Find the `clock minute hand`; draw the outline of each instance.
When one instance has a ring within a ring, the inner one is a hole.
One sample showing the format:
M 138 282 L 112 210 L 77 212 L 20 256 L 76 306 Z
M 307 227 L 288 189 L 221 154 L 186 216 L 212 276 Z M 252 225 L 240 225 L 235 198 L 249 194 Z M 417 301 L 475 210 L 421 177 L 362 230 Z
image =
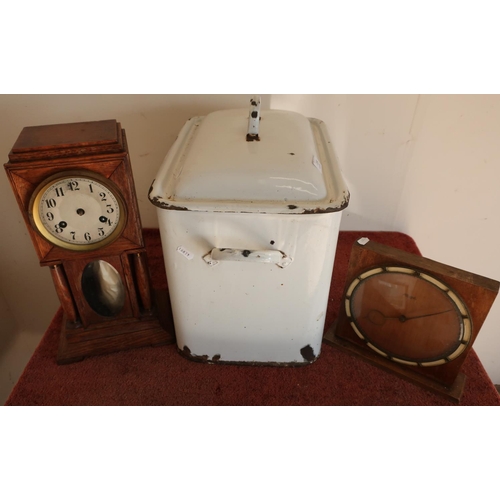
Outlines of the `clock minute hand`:
M 403 314 L 400 318 L 400 320 L 404 322 L 405 321 L 426 317 L 438 315 L 443 314 L 454 310 L 452 309 L 448 309 L 448 310 L 432 313 L 415 316 L 409 317 L 405 317 Z
M 369 311 L 367 318 L 369 321 L 376 325 L 381 326 L 385 323 L 386 320 L 395 319 L 399 320 L 402 323 L 414 319 L 438 315 L 446 313 L 451 311 L 454 309 L 432 313 L 420 315 L 415 316 L 407 317 L 403 314 L 398 315 L 394 316 L 389 316 L 384 314 L 378 310 L 374 309 Z

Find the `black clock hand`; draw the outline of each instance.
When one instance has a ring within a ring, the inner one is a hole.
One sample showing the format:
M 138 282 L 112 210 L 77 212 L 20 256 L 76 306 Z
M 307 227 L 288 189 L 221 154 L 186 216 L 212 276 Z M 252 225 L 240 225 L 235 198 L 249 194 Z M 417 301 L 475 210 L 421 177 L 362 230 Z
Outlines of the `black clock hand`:
M 433 313 L 416 316 L 409 317 L 405 317 L 405 321 L 413 319 L 421 318 L 426 317 L 443 314 L 449 312 L 453 310 L 454 309 L 449 309 L 449 310 Z M 403 315 L 402 317 L 404 317 Z
M 386 319 L 397 319 L 402 323 L 410 320 L 415 319 L 437 315 L 443 314 L 452 311 L 452 309 L 447 310 L 438 312 L 409 317 L 407 317 L 403 314 L 395 316 L 387 316 L 377 310 L 373 309 L 368 312 L 367 319 L 373 323 L 380 326 L 384 324 Z

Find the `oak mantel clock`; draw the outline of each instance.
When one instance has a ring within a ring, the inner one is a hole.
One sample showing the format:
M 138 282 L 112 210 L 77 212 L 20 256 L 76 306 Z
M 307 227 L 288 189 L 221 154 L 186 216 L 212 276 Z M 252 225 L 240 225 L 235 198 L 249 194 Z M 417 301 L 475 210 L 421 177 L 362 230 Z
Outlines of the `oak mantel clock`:
M 161 321 L 149 278 L 139 213 L 125 132 L 115 120 L 26 127 L 22 131 L 9 154 L 9 160 L 5 167 L 15 195 L 27 226 L 41 265 L 50 268 L 55 287 L 64 312 L 64 318 L 57 357 L 58 363 L 68 363 L 90 355 L 107 353 L 128 348 L 172 343 L 174 338 L 167 324 Z
M 464 387 L 465 378 L 460 369 L 500 289 L 497 281 L 452 267 L 362 238 L 352 246 L 346 285 L 337 324 L 325 334 L 325 342 L 362 357 L 367 361 L 455 401 L 459 401 Z

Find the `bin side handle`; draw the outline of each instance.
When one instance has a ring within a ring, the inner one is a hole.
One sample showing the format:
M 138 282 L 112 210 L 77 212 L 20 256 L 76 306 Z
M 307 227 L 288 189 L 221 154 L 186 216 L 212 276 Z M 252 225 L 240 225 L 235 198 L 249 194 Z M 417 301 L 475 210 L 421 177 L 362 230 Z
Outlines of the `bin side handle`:
M 284 268 L 291 264 L 292 258 L 288 256 L 283 252 L 279 250 L 254 250 L 226 248 L 213 248 L 204 258 L 205 262 L 206 262 L 213 266 L 217 263 L 226 261 L 227 262 L 251 262 L 269 264 L 274 264 L 281 268 Z

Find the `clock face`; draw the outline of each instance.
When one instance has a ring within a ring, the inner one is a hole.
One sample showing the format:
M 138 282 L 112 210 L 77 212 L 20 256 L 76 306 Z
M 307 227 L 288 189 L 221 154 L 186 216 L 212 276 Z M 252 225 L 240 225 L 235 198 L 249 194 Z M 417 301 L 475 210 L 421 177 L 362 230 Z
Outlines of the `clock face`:
M 464 352 L 471 340 L 471 320 L 467 308 L 459 297 L 444 283 L 429 275 L 407 267 L 380 267 L 368 271 L 362 274 L 352 282 L 347 291 L 345 301 L 345 309 L 353 330 L 368 346 L 379 354 L 398 363 L 417 366 L 435 366 L 447 363 L 458 357 Z
M 69 172 L 48 179 L 38 187 L 33 196 L 30 210 L 35 226 L 42 235 L 53 244 L 70 250 L 85 251 L 96 249 L 108 244 L 115 240 L 122 232 L 126 219 L 126 209 L 121 197 L 113 184 L 103 177 L 89 172 Z

